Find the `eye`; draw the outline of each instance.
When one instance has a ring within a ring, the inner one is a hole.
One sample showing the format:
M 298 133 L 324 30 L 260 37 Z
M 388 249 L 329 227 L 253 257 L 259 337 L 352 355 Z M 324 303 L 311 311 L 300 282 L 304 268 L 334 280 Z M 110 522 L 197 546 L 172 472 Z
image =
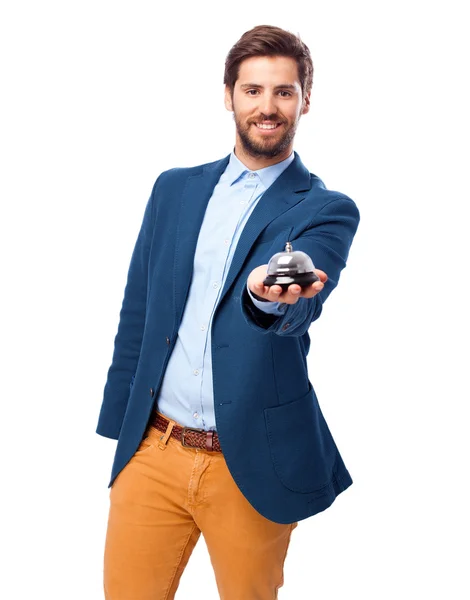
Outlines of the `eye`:
M 258 92 L 258 90 L 256 89 L 248 89 L 246 93 L 253 96 L 257 94 Z
M 292 94 L 289 92 L 285 90 L 280 90 L 279 93 L 281 96 L 282 97 L 290 97 Z

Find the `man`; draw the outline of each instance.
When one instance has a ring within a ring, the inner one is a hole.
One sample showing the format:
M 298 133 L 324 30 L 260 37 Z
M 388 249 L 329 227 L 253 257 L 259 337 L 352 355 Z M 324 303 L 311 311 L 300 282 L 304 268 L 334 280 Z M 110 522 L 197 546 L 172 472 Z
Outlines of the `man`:
M 341 193 L 329 191 L 318 177 L 309 173 L 292 147 L 299 118 L 309 110 L 313 68 L 308 48 L 297 36 L 278 28 L 262 25 L 246 32 L 230 51 L 225 64 L 225 107 L 233 112 L 236 125 L 235 151 L 216 163 L 161 173 L 154 186 L 131 260 L 111 366 L 108 373 L 97 433 L 118 440 L 110 485 L 110 510 L 105 551 L 105 595 L 108 600 L 166 600 L 174 598 L 182 572 L 202 531 L 206 541 L 221 598 L 225 600 L 272 600 L 283 583 L 283 567 L 291 533 L 299 521 L 326 509 L 352 482 L 324 419 L 306 370 L 310 324 L 319 317 L 325 300 L 337 284 L 359 222 L 359 213 L 353 201 Z M 263 285 L 270 256 L 284 250 L 286 242 L 311 256 L 320 280 L 305 289 L 293 284 L 285 292 L 279 285 Z

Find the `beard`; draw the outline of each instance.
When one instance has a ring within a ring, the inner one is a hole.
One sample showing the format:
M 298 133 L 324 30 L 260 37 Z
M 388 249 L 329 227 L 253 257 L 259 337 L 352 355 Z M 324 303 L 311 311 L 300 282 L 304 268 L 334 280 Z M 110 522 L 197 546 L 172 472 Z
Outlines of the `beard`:
M 234 110 L 233 115 L 236 126 L 236 130 L 244 150 L 246 152 L 254 158 L 274 158 L 284 153 L 293 141 L 297 128 L 298 120 L 291 125 L 280 137 L 267 137 L 264 139 L 254 139 L 250 131 L 254 122 L 259 122 L 265 120 L 279 121 L 283 126 L 286 122 L 285 119 L 281 119 L 273 115 L 268 116 L 262 115 L 257 119 L 251 120 L 247 123 L 242 123 Z

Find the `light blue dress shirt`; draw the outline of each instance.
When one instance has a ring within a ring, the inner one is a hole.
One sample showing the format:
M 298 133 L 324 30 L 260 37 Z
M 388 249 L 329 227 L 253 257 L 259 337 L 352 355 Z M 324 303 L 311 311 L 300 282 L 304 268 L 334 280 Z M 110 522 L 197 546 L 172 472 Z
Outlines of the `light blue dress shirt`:
M 249 217 L 263 194 L 290 164 L 294 158 L 294 153 L 280 163 L 255 171 L 250 171 L 232 152 L 227 168 L 221 176 L 208 203 L 199 234 L 195 253 L 193 274 L 187 301 L 174 349 L 170 357 L 156 402 L 158 411 L 185 426 L 211 430 L 216 430 L 213 391 L 211 344 L 211 327 L 213 314 L 225 282 L 240 235 Z M 255 305 L 266 313 L 281 315 L 287 307 L 277 302 L 259 302 L 250 295 Z

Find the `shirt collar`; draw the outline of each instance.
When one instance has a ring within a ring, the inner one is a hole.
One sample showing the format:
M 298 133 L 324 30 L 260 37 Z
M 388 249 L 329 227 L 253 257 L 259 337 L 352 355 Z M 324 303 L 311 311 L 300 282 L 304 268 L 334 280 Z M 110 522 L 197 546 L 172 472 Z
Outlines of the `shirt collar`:
M 235 155 L 234 151 L 232 151 L 224 176 L 228 184 L 231 185 L 236 182 L 239 178 L 243 177 L 252 172 L 257 173 L 262 184 L 265 189 L 268 189 L 281 174 L 291 163 L 294 159 L 294 152 L 292 152 L 290 156 L 277 164 L 253 171 L 249 170 Z

